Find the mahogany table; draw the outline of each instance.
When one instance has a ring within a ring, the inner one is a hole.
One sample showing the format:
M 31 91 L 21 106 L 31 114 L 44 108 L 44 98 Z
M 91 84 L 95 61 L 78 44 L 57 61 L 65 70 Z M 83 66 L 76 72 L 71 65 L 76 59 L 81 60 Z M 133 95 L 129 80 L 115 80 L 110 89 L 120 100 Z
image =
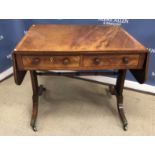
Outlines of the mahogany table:
M 61 75 L 71 77 L 82 75 L 117 75 L 117 80 L 115 86 L 110 86 L 110 91 L 112 95 L 116 95 L 118 112 L 123 125 L 123 129 L 127 131 L 127 126 L 128 124 L 124 113 L 123 102 L 123 90 L 126 73 L 128 69 L 139 83 L 144 83 L 147 78 L 148 62 L 148 50 L 122 28 L 119 26 L 83 25 L 32 25 L 30 29 L 18 44 L 14 50 L 12 55 L 13 57 L 14 77 L 17 85 L 21 84 L 27 71 L 30 71 L 33 93 L 32 99 L 33 101 L 33 105 L 31 122 L 31 126 L 35 132 L 36 130 L 36 121 L 38 110 L 38 99 L 42 92 L 46 90 L 42 85 L 38 86 L 37 75 Z M 74 72 L 62 72 L 62 70 L 76 71 Z M 60 72 L 54 72 L 54 70 L 61 70 Z

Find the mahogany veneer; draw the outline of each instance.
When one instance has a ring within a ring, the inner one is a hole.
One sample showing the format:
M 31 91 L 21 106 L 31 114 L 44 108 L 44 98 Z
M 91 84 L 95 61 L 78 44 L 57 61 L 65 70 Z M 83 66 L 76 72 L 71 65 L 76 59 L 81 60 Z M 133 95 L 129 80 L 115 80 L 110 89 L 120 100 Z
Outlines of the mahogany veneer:
M 116 94 L 118 111 L 123 124 L 123 128 L 126 130 L 128 124 L 124 113 L 123 106 L 123 89 L 126 72 L 127 70 L 131 70 L 130 71 L 139 83 L 144 83 L 147 78 L 148 62 L 148 50 L 122 28 L 119 26 L 111 26 L 89 25 L 32 25 L 29 30 L 16 47 L 13 52 L 14 77 L 16 84 L 20 85 L 22 82 L 27 71 L 30 71 L 31 78 L 33 91 L 33 106 L 31 123 L 32 129 L 37 130 L 35 125 L 37 116 L 38 108 L 38 98 L 42 93 L 45 89 L 41 84 L 40 88 L 38 85 L 37 76 L 40 75 L 67 75 L 67 74 L 71 77 L 85 73 L 85 75 L 104 75 L 103 70 L 117 70 L 118 78 L 115 86 L 110 86 L 110 91 L 114 96 Z M 57 73 L 53 72 L 49 72 L 49 70 L 64 70 L 79 71 L 74 73 L 62 73 L 64 72 Z M 111 73 L 107 73 L 108 75 Z

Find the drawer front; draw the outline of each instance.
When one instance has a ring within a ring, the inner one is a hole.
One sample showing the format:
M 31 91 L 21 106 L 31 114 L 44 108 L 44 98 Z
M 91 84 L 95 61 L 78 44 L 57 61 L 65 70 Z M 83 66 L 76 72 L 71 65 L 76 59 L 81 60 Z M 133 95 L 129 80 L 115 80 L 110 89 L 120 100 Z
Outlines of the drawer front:
M 22 56 L 22 58 L 23 64 L 25 69 L 54 69 L 61 68 L 59 69 L 67 68 L 78 67 L 80 63 L 80 56 Z
M 103 67 L 108 69 L 109 68 L 136 68 L 138 65 L 139 61 L 139 57 L 138 53 L 137 55 L 116 55 L 112 54 L 114 55 L 100 55 L 94 56 L 88 55 L 90 56 L 84 56 L 83 59 L 83 66 L 88 67 Z

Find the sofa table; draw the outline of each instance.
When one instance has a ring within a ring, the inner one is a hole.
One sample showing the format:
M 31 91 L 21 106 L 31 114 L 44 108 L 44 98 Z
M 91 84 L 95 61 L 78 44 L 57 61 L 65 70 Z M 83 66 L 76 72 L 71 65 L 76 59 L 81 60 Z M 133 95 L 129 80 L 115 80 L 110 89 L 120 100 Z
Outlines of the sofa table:
M 86 76 L 89 75 L 117 75 L 116 86 L 109 86 L 109 90 L 112 95 L 116 95 L 118 112 L 123 125 L 123 129 L 127 131 L 127 126 L 128 124 L 125 115 L 123 105 L 123 90 L 126 73 L 128 69 L 139 83 L 144 83 L 147 78 L 148 64 L 148 60 L 149 54 L 147 49 L 129 34 L 125 30 L 119 26 L 101 25 L 53 25 L 48 24 L 46 25 L 32 25 L 26 34 L 18 44 L 12 53 L 15 83 L 19 85 L 21 84 L 27 71 L 29 71 L 31 78 L 33 93 L 32 99 L 33 101 L 33 105 L 31 122 L 31 126 L 34 131 L 36 131 L 36 122 L 38 110 L 38 99 L 41 94 L 46 90 L 41 84 L 39 87 L 38 83 L 37 76 L 42 75 L 46 76 L 59 75 L 71 77 L 82 75 Z M 63 72 L 63 70 L 67 70 L 69 72 Z M 59 72 L 55 72 L 56 69 Z

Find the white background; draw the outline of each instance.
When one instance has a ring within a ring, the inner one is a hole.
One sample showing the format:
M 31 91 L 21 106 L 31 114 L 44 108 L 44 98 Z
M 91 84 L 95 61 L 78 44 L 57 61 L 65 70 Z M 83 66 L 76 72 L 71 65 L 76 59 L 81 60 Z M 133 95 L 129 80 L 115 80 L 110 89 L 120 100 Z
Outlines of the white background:
M 90 19 L 115 19 L 148 19 L 155 18 L 155 6 L 152 0 L 143 1 L 129 0 L 128 1 L 124 0 L 64 0 L 32 0 L 0 0 L 0 19 L 8 19 L 12 18 L 19 19 L 29 18 L 42 19 Z M 155 154 L 154 148 L 155 141 L 154 137 L 0 137 L 0 154 L 3 155 L 9 154 L 22 155 L 33 155 L 48 155 L 46 154 L 55 155 L 59 154 L 66 155 L 100 155 L 115 154 L 124 155 L 128 154 L 132 155 L 136 154 L 139 155 L 144 154 L 151 155 Z

